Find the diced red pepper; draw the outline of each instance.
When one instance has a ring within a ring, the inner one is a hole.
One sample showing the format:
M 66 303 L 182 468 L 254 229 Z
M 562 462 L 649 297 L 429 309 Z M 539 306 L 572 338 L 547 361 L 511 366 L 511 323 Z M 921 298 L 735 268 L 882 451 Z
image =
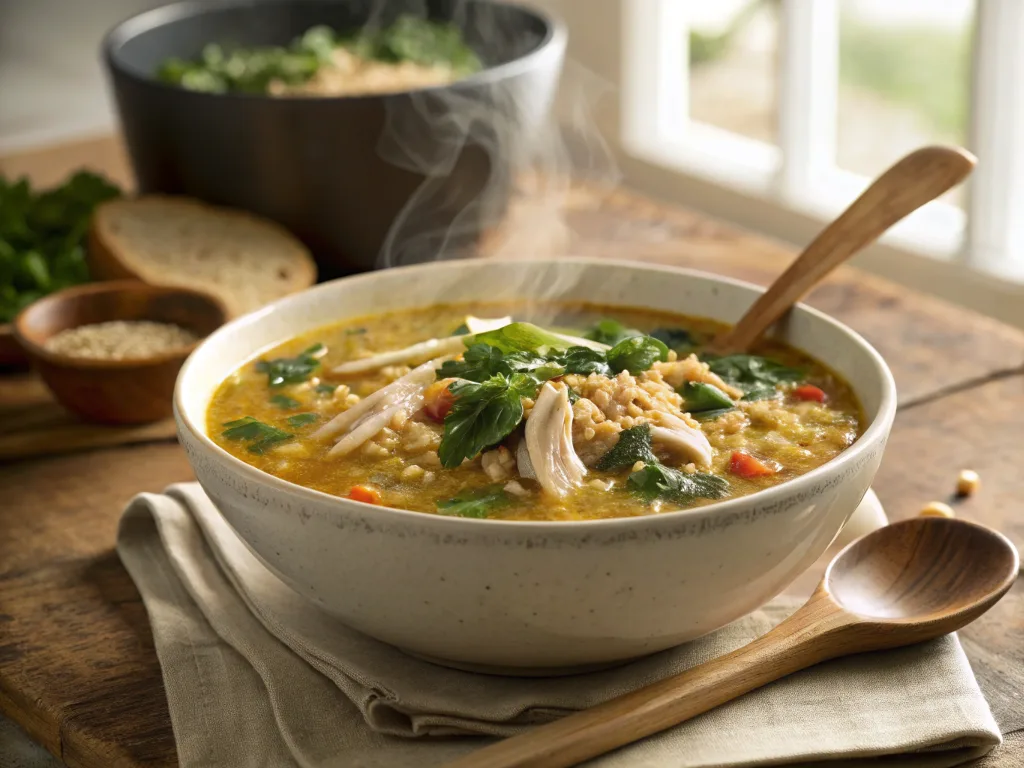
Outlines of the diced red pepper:
M 424 392 L 424 405 L 423 410 L 427 417 L 438 423 L 443 423 L 445 418 L 453 406 L 454 398 L 449 388 L 452 380 L 448 379 L 432 383 Z
M 776 473 L 777 469 L 749 454 L 738 451 L 732 452 L 730 463 L 730 472 L 735 475 L 745 478 L 752 478 L 772 475 Z
M 816 386 L 808 384 L 796 386 L 792 391 L 793 396 L 800 400 L 807 401 L 814 401 L 824 403 L 827 398 L 826 394 L 823 390 Z
M 382 503 L 382 497 L 380 491 L 371 486 L 363 485 L 356 485 L 351 488 L 348 495 L 349 499 L 366 503 L 378 505 Z

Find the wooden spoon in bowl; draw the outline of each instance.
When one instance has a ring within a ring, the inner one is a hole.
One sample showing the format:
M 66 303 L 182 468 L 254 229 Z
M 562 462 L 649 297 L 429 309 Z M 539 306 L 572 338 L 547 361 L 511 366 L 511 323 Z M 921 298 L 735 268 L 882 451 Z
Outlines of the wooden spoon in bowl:
M 808 603 L 774 629 L 743 648 L 659 682 L 485 748 L 450 764 L 448 768 L 560 768 L 571 766 L 672 727 L 775 680 L 824 661 L 856 653 L 895 648 L 929 640 L 960 629 L 986 611 L 1006 593 L 1015 581 L 1020 565 L 1018 552 L 1007 538 L 987 528 L 960 520 L 934 517 L 919 517 L 883 527 L 850 544 L 835 557 Z
M 723 354 L 745 351 L 774 323 L 831 271 L 878 238 L 893 225 L 926 203 L 938 197 L 966 178 L 976 163 L 976 158 L 964 149 L 930 145 L 917 150 L 902 158 L 879 177 L 834 221 L 825 228 L 788 268 L 751 307 L 735 326 L 708 345 L 713 351 Z

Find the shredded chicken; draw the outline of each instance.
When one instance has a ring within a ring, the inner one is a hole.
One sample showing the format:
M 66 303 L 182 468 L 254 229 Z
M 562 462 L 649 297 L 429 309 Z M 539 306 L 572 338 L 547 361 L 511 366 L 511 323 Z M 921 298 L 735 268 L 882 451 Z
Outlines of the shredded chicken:
M 470 335 L 455 335 L 448 337 L 430 339 L 402 349 L 382 353 L 361 359 L 348 361 L 340 364 L 333 369 L 333 373 L 341 375 L 349 375 L 371 371 L 399 364 L 414 364 L 442 355 L 456 354 L 462 351 L 466 340 L 476 334 L 500 328 L 512 322 L 512 318 L 508 316 L 500 318 L 479 318 L 467 315 L 465 322 Z
M 313 438 L 326 439 L 341 434 L 340 438 L 327 455 L 334 456 L 344 455 L 358 448 L 386 427 L 397 422 L 402 422 L 422 407 L 424 399 L 423 391 L 434 379 L 436 369 L 441 365 L 441 359 L 430 361 L 414 369 L 406 375 L 368 396 L 352 407 L 341 413 L 314 433 Z
M 548 381 L 541 389 L 529 418 L 526 423 L 524 444 L 528 453 L 530 466 L 543 490 L 547 493 L 562 499 L 572 490 L 581 486 L 588 471 L 573 449 L 572 434 L 573 412 L 568 399 L 568 388 L 564 385 L 554 386 Z
M 699 428 L 691 425 L 681 418 L 665 412 L 659 412 L 654 414 L 650 428 L 652 440 L 670 449 L 678 452 L 702 467 L 709 467 L 712 460 L 712 448 L 707 438 Z
M 356 360 L 347 361 L 335 367 L 331 372 L 341 375 L 348 375 L 368 372 L 392 365 L 420 363 L 425 360 L 443 356 L 456 354 L 463 350 L 465 336 L 454 336 L 450 337 L 430 339 L 399 350 L 387 352 Z

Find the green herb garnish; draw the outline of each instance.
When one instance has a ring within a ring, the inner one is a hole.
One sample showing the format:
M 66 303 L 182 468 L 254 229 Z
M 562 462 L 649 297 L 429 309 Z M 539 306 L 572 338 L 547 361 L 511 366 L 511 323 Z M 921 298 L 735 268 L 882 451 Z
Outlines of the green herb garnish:
M 683 397 L 686 409 L 691 413 L 695 413 L 719 410 L 726 411 L 732 409 L 735 405 L 731 398 L 718 387 L 704 382 L 687 382 L 679 390 L 679 394 Z
M 715 499 L 724 497 L 728 493 L 729 484 L 723 477 L 705 473 L 696 473 L 690 474 L 656 463 L 648 463 L 641 469 L 630 474 L 626 486 L 644 501 L 648 503 L 658 498 L 681 504 L 687 504 L 699 498 Z
M 300 401 L 286 395 L 280 394 L 270 397 L 270 402 L 281 409 L 287 410 L 296 408 L 301 405 Z
M 638 330 L 628 328 L 618 321 L 610 318 L 606 318 L 597 322 L 583 337 L 611 347 L 626 339 L 644 334 Z
M 613 371 L 609 365 L 606 354 L 600 351 L 580 346 L 572 346 L 557 358 L 563 367 L 565 373 L 570 374 L 588 375 L 592 373 L 609 376 L 613 375 Z
M 0 323 L 10 322 L 26 306 L 46 294 L 85 282 L 89 279 L 85 256 L 85 240 L 93 210 L 102 202 L 120 196 L 120 190 L 102 177 L 88 172 L 78 172 L 70 177 L 62 186 L 40 193 L 33 192 L 25 178 L 12 183 L 0 174 Z
M 542 356 L 528 351 L 505 353 L 499 348 L 485 344 L 474 344 L 466 350 L 461 361 L 446 361 L 437 372 L 437 379 L 458 378 L 478 382 L 483 382 L 496 375 L 508 376 L 514 373 L 523 373 L 530 374 L 539 382 L 564 373 L 564 369 L 555 358 Z
M 653 451 L 651 433 L 648 424 L 643 423 L 620 432 L 618 440 L 614 446 L 600 458 L 596 465 L 596 469 L 600 471 L 611 471 L 633 466 L 638 460 L 647 463 L 657 463 L 658 460 Z
M 474 457 L 483 450 L 498 443 L 510 434 L 522 421 L 524 413 L 522 398 L 535 396 L 538 386 L 537 381 L 526 374 L 515 373 L 510 376 L 496 375 L 481 383 L 466 381 L 456 381 L 449 388 L 455 400 L 444 422 L 444 430 L 438 452 L 442 465 L 447 468 L 457 467 L 466 459 Z
M 316 393 L 327 396 L 333 396 L 336 390 L 338 385 L 326 383 L 320 383 L 315 388 Z
M 720 376 L 726 383 L 743 391 L 745 400 L 767 399 L 776 396 L 778 384 L 800 380 L 805 376 L 802 371 L 786 366 L 764 357 L 744 354 L 737 354 L 708 360 L 710 370 Z
M 320 366 L 319 358 L 325 351 L 325 347 L 321 344 L 317 343 L 308 348 L 295 357 L 289 358 L 280 358 L 257 361 L 255 371 L 268 374 L 268 383 L 270 387 L 278 387 L 287 384 L 300 383 L 308 379 L 313 372 Z
M 236 441 L 249 441 L 248 451 L 258 455 L 263 455 L 267 449 L 277 443 L 292 438 L 292 434 L 262 422 L 250 416 L 223 423 L 227 429 L 221 434 L 224 438 Z
M 511 503 L 511 497 L 504 491 L 500 485 L 496 485 L 464 492 L 451 499 L 439 500 L 436 506 L 440 514 L 474 518 L 486 518 L 494 511 Z
M 286 419 L 289 425 L 293 427 L 300 427 L 308 425 L 318 420 L 319 416 L 314 413 L 301 413 L 289 417 Z
M 633 376 L 649 369 L 656 361 L 667 361 L 668 349 L 663 342 L 648 336 L 634 336 L 625 339 L 616 344 L 607 354 L 608 364 L 613 372 L 628 371 Z

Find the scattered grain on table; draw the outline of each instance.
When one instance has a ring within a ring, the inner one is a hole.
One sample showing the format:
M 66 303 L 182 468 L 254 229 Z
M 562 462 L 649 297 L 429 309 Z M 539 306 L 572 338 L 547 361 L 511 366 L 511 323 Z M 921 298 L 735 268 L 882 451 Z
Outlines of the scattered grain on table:
M 148 358 L 186 347 L 196 342 L 198 338 L 193 332 L 173 324 L 149 321 L 112 321 L 85 325 L 63 331 L 53 336 L 46 342 L 45 347 L 50 352 L 76 357 L 111 360 L 127 360 Z
M 942 502 L 934 501 L 924 506 L 919 513 L 920 516 L 932 516 L 950 518 L 956 517 L 954 511 L 949 505 Z
M 956 486 L 956 492 L 958 496 L 963 497 L 969 496 L 976 492 L 980 486 L 980 477 L 976 471 L 965 469 L 959 473 Z

